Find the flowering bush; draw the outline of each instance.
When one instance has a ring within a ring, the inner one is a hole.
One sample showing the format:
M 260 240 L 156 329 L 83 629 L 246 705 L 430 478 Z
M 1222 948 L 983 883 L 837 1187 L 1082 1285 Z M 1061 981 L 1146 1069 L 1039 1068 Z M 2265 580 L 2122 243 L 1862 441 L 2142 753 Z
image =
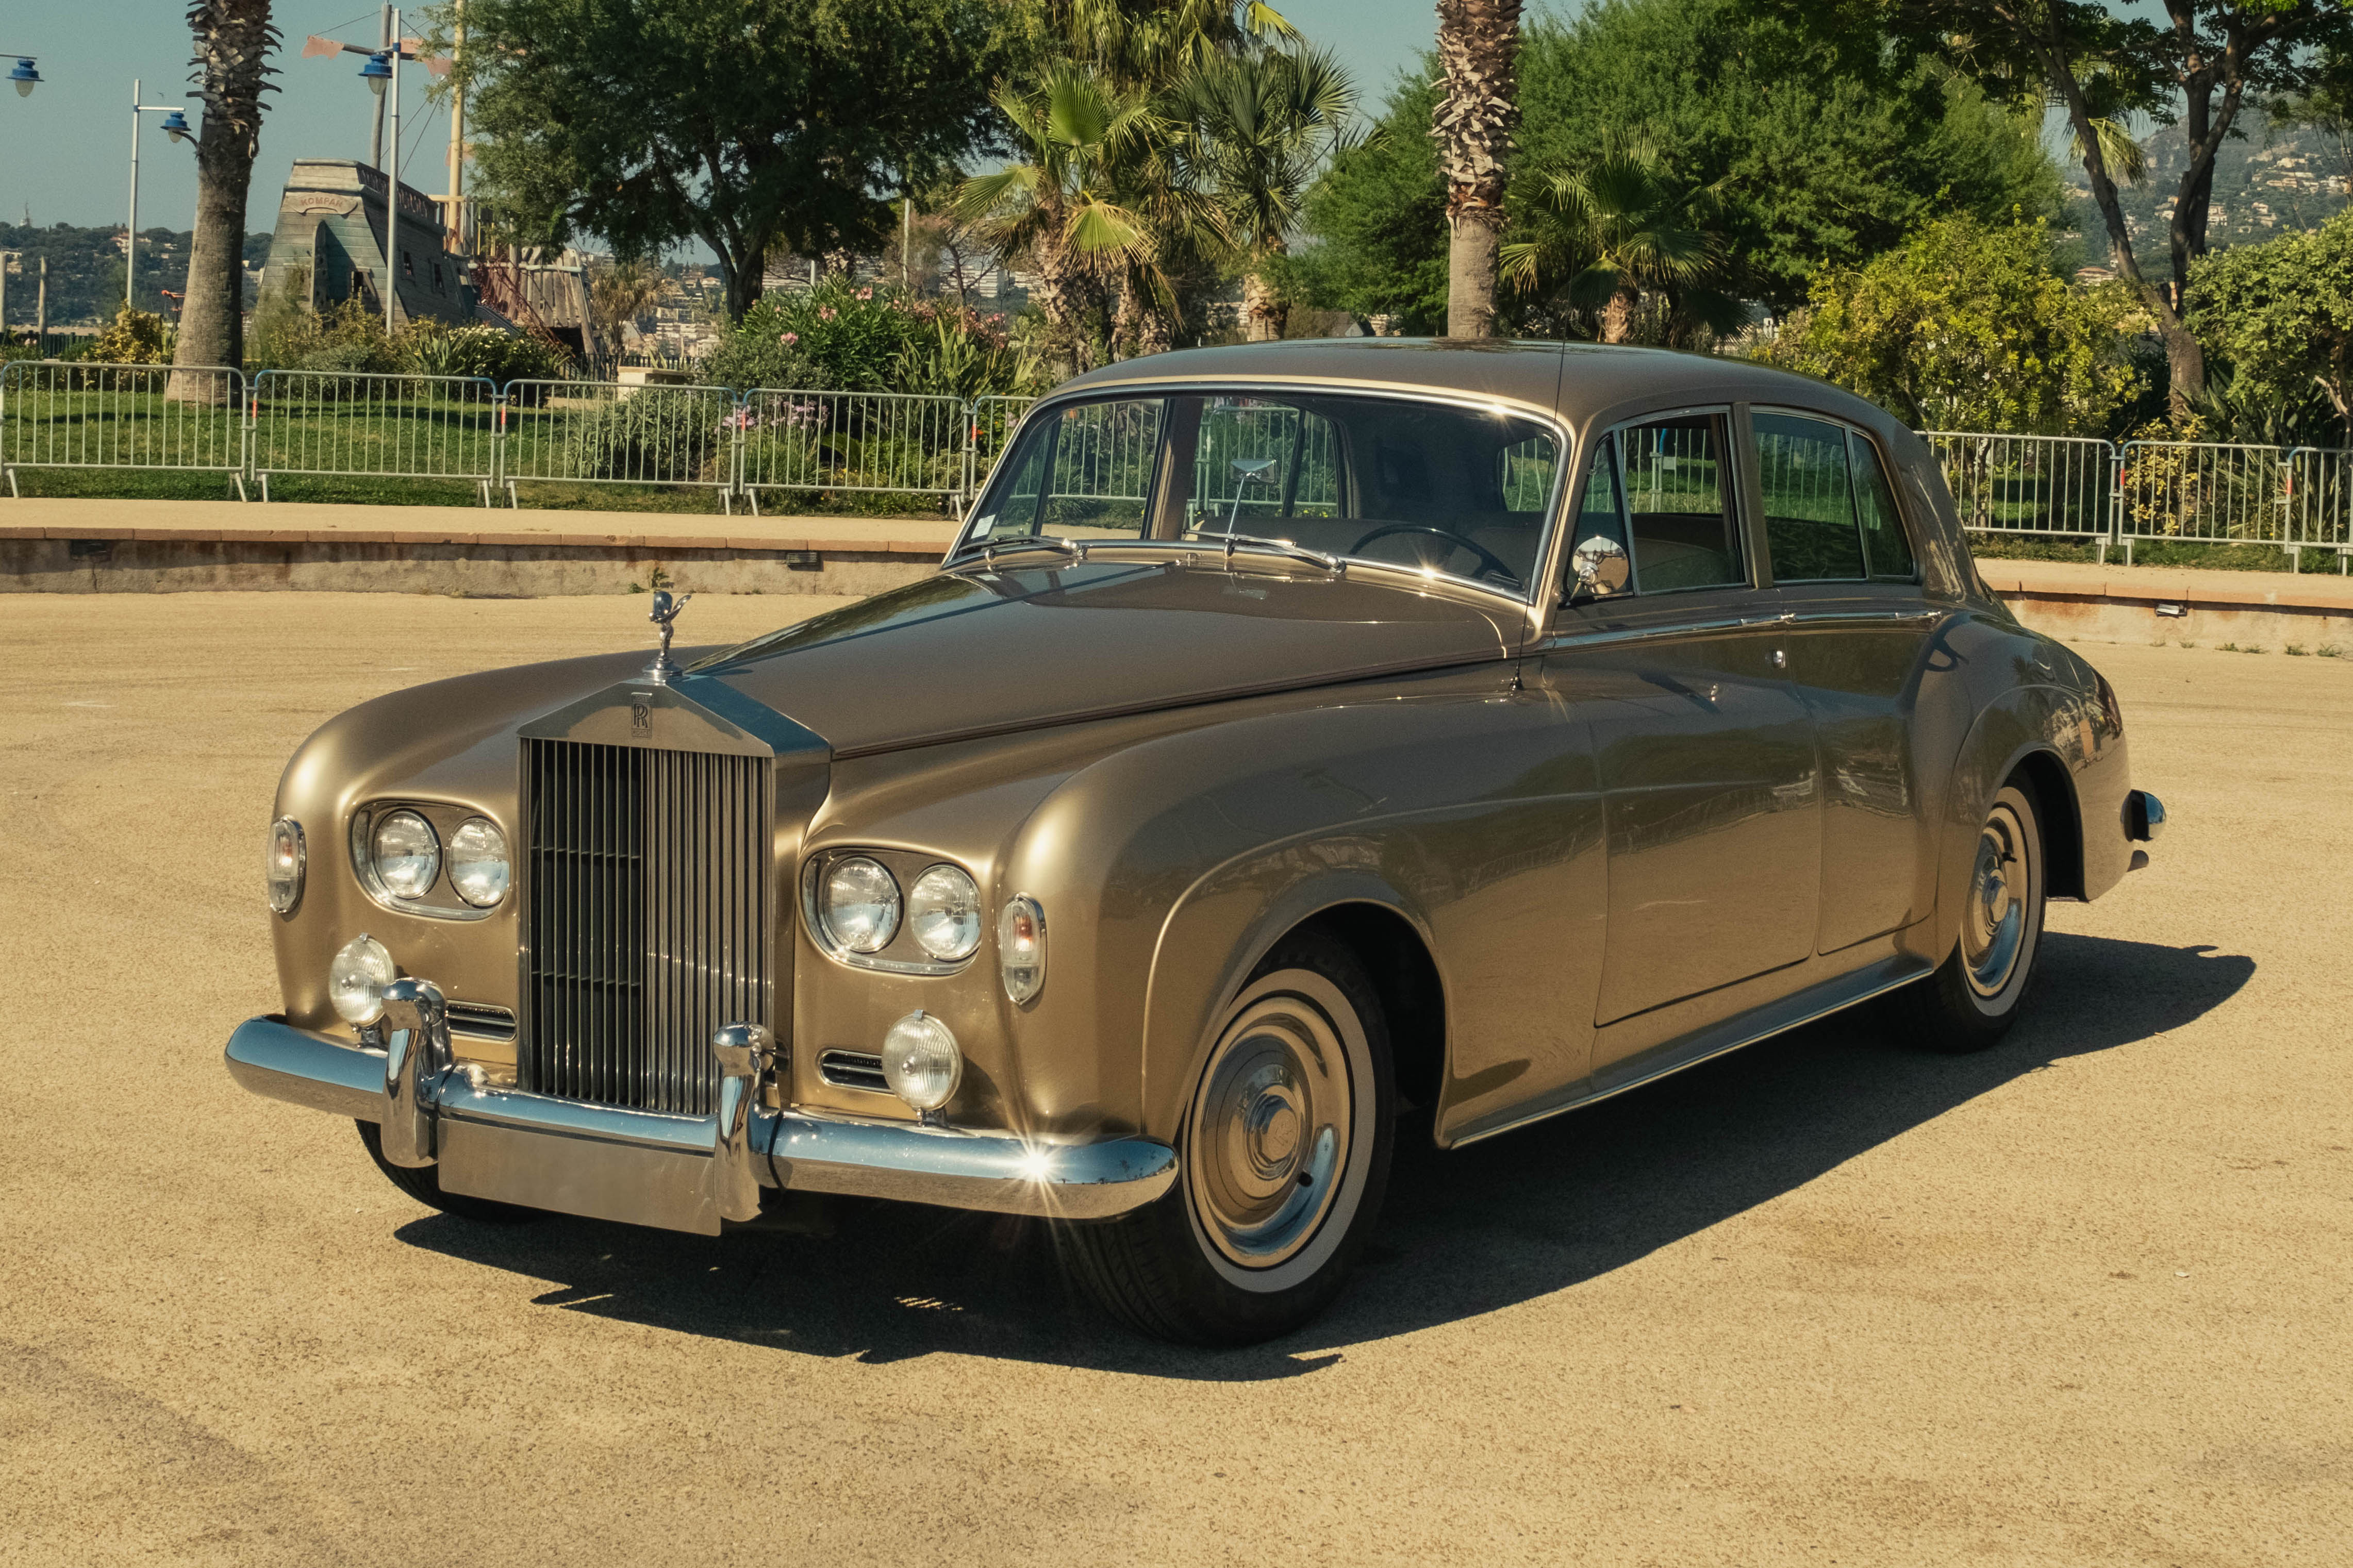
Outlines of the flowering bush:
M 714 354 L 705 373 L 711 383 L 733 387 L 922 393 L 970 396 L 1031 389 L 1040 373 L 1008 344 L 1003 319 L 835 279 L 803 292 L 773 291 L 762 296 Z

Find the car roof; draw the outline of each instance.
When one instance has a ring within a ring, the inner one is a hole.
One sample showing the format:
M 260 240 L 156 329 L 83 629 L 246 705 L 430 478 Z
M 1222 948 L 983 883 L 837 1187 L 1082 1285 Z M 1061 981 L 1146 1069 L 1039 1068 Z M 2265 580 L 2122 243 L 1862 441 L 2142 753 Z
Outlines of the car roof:
M 1825 382 L 1739 359 L 1644 347 L 1511 340 L 1335 338 L 1297 340 L 1185 350 L 1126 360 L 1086 373 L 1057 389 L 1058 394 L 1167 381 L 1274 381 L 1432 390 L 1506 400 L 1556 413 L 1572 427 L 1630 404 L 1753 402 L 1787 402 L 1835 413 L 1872 426 L 1886 426 L 1889 417 L 1874 405 Z

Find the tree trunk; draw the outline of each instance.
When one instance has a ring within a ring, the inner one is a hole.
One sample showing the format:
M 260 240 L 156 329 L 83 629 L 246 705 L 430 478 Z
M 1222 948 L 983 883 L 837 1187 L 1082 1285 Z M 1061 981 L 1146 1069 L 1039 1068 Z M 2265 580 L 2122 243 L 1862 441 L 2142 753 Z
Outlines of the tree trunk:
M 1630 342 L 1633 331 L 1633 323 L 1640 300 L 1639 292 L 1630 289 L 1620 289 L 1612 293 L 1603 309 L 1601 341 L 1605 343 L 1618 344 Z
M 243 367 L 243 256 L 248 200 L 268 77 L 274 73 L 266 59 L 279 35 L 270 21 L 270 0 L 195 0 L 187 12 L 194 47 L 195 93 L 204 109 L 197 145 L 198 186 L 195 224 L 174 365 Z M 167 399 L 217 404 L 235 400 L 228 377 L 174 374 L 167 385 Z
M 1093 346 L 1087 316 L 1095 293 L 1084 265 L 1061 238 L 1060 215 L 1056 212 L 1031 250 L 1039 282 L 1039 302 L 1049 327 L 1048 357 L 1060 379 L 1093 367 Z
M 1450 235 L 1448 336 L 1480 338 L 1493 336 L 1497 266 L 1513 131 L 1517 119 L 1515 65 L 1521 0 L 1439 0 L 1438 51 L 1444 86 L 1432 123 L 1447 192 Z
M 1280 299 L 1256 268 L 1243 277 L 1242 313 L 1246 342 L 1278 341 L 1283 337 L 1287 326 L 1288 306 Z
M 2119 276 L 2132 285 L 2157 322 L 2167 349 L 2170 384 L 2168 411 L 2177 424 L 2187 417 L 2206 384 L 2202 350 L 2188 330 L 2174 300 L 2142 272 L 2132 245 L 2130 230 L 2099 147 L 2092 109 L 2071 67 L 2056 58 L 2050 61 L 2052 81 L 2066 108 L 2080 148 L 2087 182 L 2107 233 L 2113 262 Z M 2194 190 L 2188 174 L 2184 176 L 2185 193 Z M 2202 213 L 2199 242 L 2202 252 Z

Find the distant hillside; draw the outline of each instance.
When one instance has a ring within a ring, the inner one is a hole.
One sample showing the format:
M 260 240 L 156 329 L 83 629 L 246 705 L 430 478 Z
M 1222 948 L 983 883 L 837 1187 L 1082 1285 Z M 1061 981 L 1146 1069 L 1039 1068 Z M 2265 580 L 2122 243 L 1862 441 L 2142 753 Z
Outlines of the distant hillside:
M 38 268 L 43 258 L 48 261 L 48 319 L 53 327 L 111 321 L 121 304 L 123 287 L 123 231 L 118 227 L 28 226 L 0 223 L 0 250 L 22 253 L 9 264 L 5 324 L 21 331 L 34 323 Z M 139 308 L 175 314 L 177 302 L 163 299 L 162 290 L 183 294 L 192 234 L 154 227 L 140 233 Z M 255 268 L 267 257 L 270 236 L 267 231 L 247 235 L 244 259 Z
M 2272 128 L 2260 110 L 2250 109 L 2238 117 L 2244 137 L 2225 142 L 2218 154 L 2207 235 L 2211 247 L 2258 242 L 2289 230 L 2316 227 L 2348 204 L 2348 181 L 2353 173 L 2332 141 L 2318 132 Z M 2146 142 L 2149 177 L 2119 194 L 2143 269 L 2161 275 L 2168 268 L 2168 237 L 2180 177 L 2187 164 L 2187 138 L 2179 127 L 2159 128 Z M 2106 239 L 2079 164 L 2064 166 L 2073 202 L 2070 214 L 2084 240 L 2087 258 L 2105 264 Z

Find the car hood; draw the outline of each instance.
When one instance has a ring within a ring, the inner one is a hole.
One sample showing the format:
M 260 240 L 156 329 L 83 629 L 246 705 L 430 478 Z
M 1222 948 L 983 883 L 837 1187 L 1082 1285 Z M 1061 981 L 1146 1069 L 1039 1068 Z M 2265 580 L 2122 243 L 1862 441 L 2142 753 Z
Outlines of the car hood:
M 1457 595 L 1359 579 L 1187 566 L 1174 562 L 1104 562 L 944 573 L 705 658 L 691 668 L 814 731 L 839 757 L 1114 714 L 1508 657 L 1507 611 L 1485 609 Z

